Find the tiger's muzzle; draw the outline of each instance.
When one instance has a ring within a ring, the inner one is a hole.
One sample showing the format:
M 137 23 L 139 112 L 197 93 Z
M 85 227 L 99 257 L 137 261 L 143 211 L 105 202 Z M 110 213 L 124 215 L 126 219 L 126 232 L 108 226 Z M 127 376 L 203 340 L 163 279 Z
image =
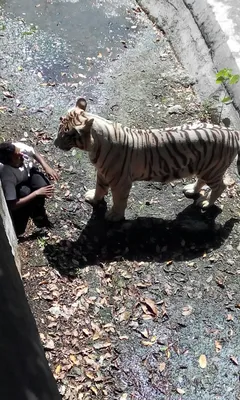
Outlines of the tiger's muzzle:
M 63 141 L 62 142 L 61 138 L 57 137 L 54 141 L 54 146 L 60 149 L 61 150 L 65 151 L 69 151 L 73 146 L 69 144 L 69 145 Z

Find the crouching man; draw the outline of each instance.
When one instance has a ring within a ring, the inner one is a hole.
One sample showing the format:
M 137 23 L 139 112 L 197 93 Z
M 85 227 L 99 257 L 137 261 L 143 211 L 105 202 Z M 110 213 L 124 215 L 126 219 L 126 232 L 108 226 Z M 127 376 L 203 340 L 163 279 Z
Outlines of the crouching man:
M 58 180 L 58 173 L 50 167 L 39 153 L 32 147 L 20 142 L 18 143 L 4 142 L 0 144 L 0 163 L 2 163 L 0 170 L 0 174 L 3 190 L 17 236 L 24 234 L 29 218 L 33 218 L 32 219 L 37 228 L 50 227 L 50 222 L 48 219 L 45 208 L 45 198 L 53 197 L 54 187 L 50 183 L 46 175 L 40 172 L 35 165 L 35 160 L 39 163 L 50 178 Z

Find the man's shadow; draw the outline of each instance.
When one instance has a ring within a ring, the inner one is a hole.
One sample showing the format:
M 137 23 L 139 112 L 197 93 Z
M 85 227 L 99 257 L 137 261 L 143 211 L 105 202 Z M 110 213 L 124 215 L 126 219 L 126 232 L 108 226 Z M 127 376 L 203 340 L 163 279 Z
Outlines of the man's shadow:
M 104 220 L 104 215 L 107 207 L 104 204 L 93 210 L 92 215 L 87 224 L 82 230 L 79 237 L 76 241 L 62 240 L 56 244 L 47 244 L 44 250 L 46 256 L 51 266 L 59 270 L 61 274 L 74 276 L 82 268 L 88 265 L 96 265 L 102 262 L 118 260 L 123 259 L 141 261 L 147 261 L 154 260 L 159 262 L 163 262 L 169 260 L 190 260 L 198 257 L 204 253 L 208 248 L 214 249 L 219 248 L 229 235 L 235 223 L 240 220 L 233 218 L 229 219 L 224 225 L 216 224 L 215 220 L 217 216 L 221 211 L 217 206 L 213 206 L 209 211 L 202 213 L 198 208 L 193 205 L 189 206 L 177 215 L 176 219 L 172 220 L 167 220 L 159 218 L 139 218 L 132 220 L 127 220 L 117 223 L 111 223 Z M 80 229 L 80 225 L 74 224 Z

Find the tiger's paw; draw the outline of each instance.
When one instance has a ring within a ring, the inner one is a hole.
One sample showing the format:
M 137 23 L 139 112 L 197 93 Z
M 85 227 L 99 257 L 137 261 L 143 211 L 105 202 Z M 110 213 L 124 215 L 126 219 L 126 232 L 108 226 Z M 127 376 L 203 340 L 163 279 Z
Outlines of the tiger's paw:
M 185 197 L 190 198 L 194 197 L 199 193 L 196 193 L 195 188 L 195 183 L 191 184 L 186 185 L 183 189 L 183 192 L 185 196 Z
M 106 212 L 105 217 L 106 220 L 108 221 L 115 222 L 119 221 L 124 220 L 124 214 L 117 213 L 117 212 L 111 209 L 110 210 Z
M 197 205 L 203 210 L 205 210 L 209 208 L 210 206 L 209 200 L 205 198 L 200 198 L 199 201 L 196 202 Z
M 95 205 L 99 203 L 100 200 L 95 198 L 95 191 L 96 193 L 95 189 L 90 189 L 92 190 L 88 190 L 85 194 L 85 201 L 91 204 L 91 205 Z

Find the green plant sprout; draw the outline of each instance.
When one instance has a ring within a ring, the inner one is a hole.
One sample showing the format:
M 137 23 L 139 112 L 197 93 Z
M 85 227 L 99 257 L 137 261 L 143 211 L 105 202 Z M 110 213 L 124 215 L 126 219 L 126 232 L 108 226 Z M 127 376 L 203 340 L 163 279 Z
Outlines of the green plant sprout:
M 22 36 L 31 35 L 36 32 L 37 32 L 38 27 L 33 24 L 30 24 L 30 29 L 31 30 L 22 32 Z
M 230 84 L 230 85 L 238 83 L 240 79 L 240 75 L 238 74 L 232 74 L 232 69 L 226 68 L 225 68 L 216 73 L 216 83 L 219 84 Z M 227 96 L 226 95 L 227 93 L 225 88 L 225 94 L 224 98 L 220 101 L 222 101 L 222 103 L 227 103 L 232 102 L 232 101 L 231 97 Z
M 222 105 L 219 118 L 219 122 L 221 121 L 221 117 L 224 103 L 225 104 L 229 104 L 233 101 L 231 97 L 227 95 L 227 90 L 225 85 L 227 84 L 231 85 L 236 84 L 238 83 L 240 79 L 240 75 L 238 74 L 234 74 L 232 73 L 232 69 L 228 68 L 225 68 L 216 73 L 216 83 L 218 84 L 222 84 L 224 88 L 224 97 L 221 99 Z

